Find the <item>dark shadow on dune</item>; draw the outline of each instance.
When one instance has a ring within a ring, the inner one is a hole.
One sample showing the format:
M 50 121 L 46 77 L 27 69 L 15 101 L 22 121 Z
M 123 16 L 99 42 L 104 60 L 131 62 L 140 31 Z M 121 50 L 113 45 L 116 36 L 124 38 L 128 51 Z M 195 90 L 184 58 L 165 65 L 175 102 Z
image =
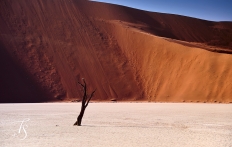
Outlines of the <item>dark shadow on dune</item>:
M 39 86 L 36 85 L 36 84 L 27 72 L 24 71 L 22 67 L 18 64 L 16 60 L 12 58 L 12 57 L 7 51 L 7 50 L 4 45 L 0 41 L 0 71 L 1 69 L 0 76 L 0 103 L 26 103 L 43 102 L 43 100 L 46 100 L 46 96 Z
M 208 51 L 217 53 L 228 54 L 232 54 L 232 50 L 228 49 L 221 49 L 216 47 L 214 48 L 205 47 L 197 45 L 194 45 L 190 43 L 184 42 L 179 40 L 175 40 L 167 38 L 164 40 L 168 40 L 167 41 L 181 44 L 185 46 L 192 47 L 196 47 L 201 48 Z

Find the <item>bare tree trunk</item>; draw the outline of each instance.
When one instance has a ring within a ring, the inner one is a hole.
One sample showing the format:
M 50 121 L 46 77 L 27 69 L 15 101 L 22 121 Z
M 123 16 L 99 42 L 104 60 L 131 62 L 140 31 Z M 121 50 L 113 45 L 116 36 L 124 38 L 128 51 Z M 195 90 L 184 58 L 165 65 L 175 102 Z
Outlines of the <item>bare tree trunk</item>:
M 79 116 L 78 115 L 77 120 L 74 124 L 74 125 L 81 126 L 82 119 L 84 115 L 85 110 L 94 94 L 96 90 L 93 91 L 89 97 L 87 93 L 87 88 L 86 83 L 84 79 L 81 80 L 83 80 L 83 84 L 78 82 L 78 84 L 80 84 L 83 89 L 83 93 L 82 102 L 81 110 Z
M 81 126 L 82 119 L 84 115 L 85 109 L 84 107 L 82 110 L 81 108 L 81 111 L 77 119 L 77 126 Z

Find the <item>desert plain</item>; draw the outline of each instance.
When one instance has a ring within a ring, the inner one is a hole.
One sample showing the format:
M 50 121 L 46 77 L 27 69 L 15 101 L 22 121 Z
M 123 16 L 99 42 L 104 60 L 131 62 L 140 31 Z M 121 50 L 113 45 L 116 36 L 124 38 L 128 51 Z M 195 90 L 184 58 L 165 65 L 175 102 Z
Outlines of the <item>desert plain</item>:
M 177 147 L 194 147 L 198 146 L 203 147 L 232 147 L 232 142 L 231 138 L 232 134 L 232 106 L 229 104 L 198 104 L 188 103 L 184 104 L 172 103 L 90 103 L 87 109 L 81 126 L 73 126 L 80 109 L 81 103 L 42 103 L 40 104 L 1 104 L 0 111 L 0 147 L 31 147 L 52 146 L 61 147 L 65 146 L 74 147 L 106 147 L 110 146 L 115 147 L 126 147 L 130 146 L 139 147 L 155 147 L 157 146 L 168 147 L 172 146 Z M 20 126 L 22 131 L 19 132 Z
M 150 12 L 122 6 L 85 0 L 0 0 L 0 7 L 0 126 L 0 147 L 52 147 L 80 147 L 126 147 L 130 146 L 139 147 L 171 147 L 232 147 L 232 142 L 232 59 L 232 22 L 217 22 L 184 16 L 154 12 Z M 80 101 L 82 97 L 82 92 L 78 83 L 82 78 L 86 79 L 89 91 L 97 89 L 93 99 L 94 103 L 90 103 L 83 118 L 82 126 L 73 126 L 79 113 L 81 104 L 72 102 Z M 113 100 L 120 103 L 108 103 Z

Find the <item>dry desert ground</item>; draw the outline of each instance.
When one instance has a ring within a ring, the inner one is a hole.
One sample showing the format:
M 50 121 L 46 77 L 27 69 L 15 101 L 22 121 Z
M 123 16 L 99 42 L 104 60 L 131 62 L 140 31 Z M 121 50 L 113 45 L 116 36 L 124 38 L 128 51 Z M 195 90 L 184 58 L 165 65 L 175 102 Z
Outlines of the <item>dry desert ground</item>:
M 0 109 L 0 147 L 65 147 L 127 147 L 131 146 L 138 147 L 182 147 L 186 146 L 191 147 L 232 147 L 232 142 L 231 138 L 232 134 L 232 104 L 200 104 L 150 103 L 91 103 L 86 110 L 81 127 L 73 126 L 80 109 L 80 103 L 42 103 L 40 104 L 1 104 Z
M 217 22 L 184 16 L 154 12 L 150 12 L 112 4 L 83 0 L 0 0 L 0 7 L 0 84 L 0 103 L 34 103 L 60 101 L 66 101 L 73 98 L 80 98 L 82 94 L 78 82 L 85 77 L 89 90 L 97 88 L 94 101 L 109 101 L 113 98 L 122 101 L 181 102 L 232 103 L 232 69 L 232 22 Z

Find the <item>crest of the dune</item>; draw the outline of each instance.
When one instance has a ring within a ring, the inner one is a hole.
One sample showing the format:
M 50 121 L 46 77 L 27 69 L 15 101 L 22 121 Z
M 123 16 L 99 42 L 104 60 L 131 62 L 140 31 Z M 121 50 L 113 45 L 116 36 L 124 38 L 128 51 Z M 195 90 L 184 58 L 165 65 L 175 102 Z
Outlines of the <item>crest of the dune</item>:
M 0 102 L 38 102 L 77 99 L 81 97 L 81 89 L 77 83 L 81 78 L 85 77 L 89 90 L 97 88 L 94 100 L 113 100 L 135 101 L 184 102 L 232 102 L 232 78 L 232 72 L 230 68 L 232 64 L 232 22 L 215 22 L 182 16 L 149 12 L 139 10 L 121 6 L 83 0 L 37 0 L 29 1 L 25 0 L 17 1 L 0 1 L 0 70 Z

